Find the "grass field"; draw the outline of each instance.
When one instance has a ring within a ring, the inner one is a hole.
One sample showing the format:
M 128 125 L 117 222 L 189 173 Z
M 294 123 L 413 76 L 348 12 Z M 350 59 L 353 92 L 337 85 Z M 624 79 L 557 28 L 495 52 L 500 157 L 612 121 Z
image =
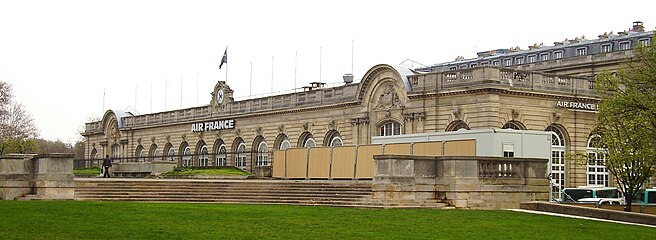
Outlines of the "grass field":
M 501 211 L 435 210 L 367 209 L 265 205 L 202 204 L 184 203 L 148 203 L 57 201 L 0 201 L 0 239 L 654 239 L 656 228 L 652 228 L 574 219 Z

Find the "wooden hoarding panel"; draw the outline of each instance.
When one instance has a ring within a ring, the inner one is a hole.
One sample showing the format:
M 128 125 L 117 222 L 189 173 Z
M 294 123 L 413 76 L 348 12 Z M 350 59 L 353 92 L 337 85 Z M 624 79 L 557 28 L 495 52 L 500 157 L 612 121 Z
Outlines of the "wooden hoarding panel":
M 476 154 L 476 141 L 472 139 L 470 140 L 461 140 L 449 141 L 445 142 L 444 147 L 444 155 L 447 156 L 475 156 Z
M 411 144 L 409 143 L 402 143 L 400 144 L 386 144 L 384 147 L 384 154 L 387 155 L 410 155 L 411 153 Z
M 442 154 L 442 142 L 418 142 L 413 145 L 413 155 L 420 156 L 441 156 Z
M 287 162 L 287 178 L 306 178 L 307 170 L 307 154 L 308 148 L 291 148 L 287 150 L 286 156 Z
M 285 151 L 281 150 L 277 150 L 273 152 L 272 173 L 272 177 L 277 178 L 285 178 Z
M 358 154 L 357 153 L 356 174 L 356 178 L 373 178 L 374 170 L 374 164 L 373 155 L 382 155 L 382 145 L 360 145 L 357 150 Z
M 354 178 L 355 160 L 355 154 L 356 146 L 343 146 L 333 148 L 333 154 L 331 170 L 331 177 L 334 178 L 350 179 Z
M 308 172 L 309 178 L 321 178 L 325 179 L 329 178 L 330 163 L 331 151 L 331 147 L 314 147 L 309 149 L 309 161 Z

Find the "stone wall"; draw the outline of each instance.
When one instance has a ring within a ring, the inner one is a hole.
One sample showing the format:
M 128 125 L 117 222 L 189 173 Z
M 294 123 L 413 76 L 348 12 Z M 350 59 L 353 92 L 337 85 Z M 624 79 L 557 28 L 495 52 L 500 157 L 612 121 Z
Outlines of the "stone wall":
M 547 177 L 547 159 L 487 157 L 473 156 L 441 156 L 437 157 L 402 155 L 376 155 L 373 182 L 372 187 L 375 200 L 419 203 L 438 200 L 444 201 L 457 208 L 464 209 L 495 209 L 518 208 L 521 202 L 537 200 L 548 200 L 549 187 Z
M 22 198 L 33 199 L 74 199 L 73 155 L 69 154 L 42 154 L 38 155 L 28 154 L 16 155 L 0 156 L 0 198 L 4 200 L 13 200 Z

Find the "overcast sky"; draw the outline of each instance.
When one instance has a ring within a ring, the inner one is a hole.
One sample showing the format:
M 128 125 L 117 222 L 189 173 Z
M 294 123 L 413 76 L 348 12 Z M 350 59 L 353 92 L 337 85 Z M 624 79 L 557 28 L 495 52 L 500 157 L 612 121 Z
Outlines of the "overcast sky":
M 357 82 L 370 67 L 380 63 L 398 64 L 407 59 L 428 65 L 453 60 L 460 55 L 470 59 L 480 51 L 518 46 L 524 49 L 537 42 L 552 46 L 554 42 L 582 36 L 592 39 L 605 32 L 627 30 L 636 19 L 645 22 L 646 29 L 652 31 L 656 25 L 655 1 L 449 1 L 278 1 L 0 1 L 0 80 L 13 85 L 16 100 L 24 104 L 33 116 L 43 138 L 71 142 L 79 139 L 78 129 L 91 117 L 99 117 L 108 109 L 128 110 L 142 114 L 209 104 L 213 87 L 217 81 L 226 79 L 226 68 L 217 69 L 224 51 L 228 45 L 228 83 L 235 92 L 235 98 L 293 89 L 318 80 L 329 83 L 342 81 L 342 75 L 351 71 L 352 45 L 354 50 L 353 73 Z

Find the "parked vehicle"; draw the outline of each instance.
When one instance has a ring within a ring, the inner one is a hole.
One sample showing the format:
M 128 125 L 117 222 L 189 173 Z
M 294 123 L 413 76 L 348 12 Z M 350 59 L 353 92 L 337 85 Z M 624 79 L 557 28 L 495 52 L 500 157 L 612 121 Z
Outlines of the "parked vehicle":
M 599 205 L 607 204 L 610 205 L 619 205 L 624 204 L 624 200 L 621 196 L 619 190 L 613 187 L 593 186 L 580 186 L 576 188 L 567 188 L 563 189 L 562 199 L 559 201 L 562 203 L 589 203 Z
M 656 204 L 656 186 L 655 188 L 647 189 L 643 189 L 639 190 L 634 199 L 633 204 L 639 205 L 643 205 Z

